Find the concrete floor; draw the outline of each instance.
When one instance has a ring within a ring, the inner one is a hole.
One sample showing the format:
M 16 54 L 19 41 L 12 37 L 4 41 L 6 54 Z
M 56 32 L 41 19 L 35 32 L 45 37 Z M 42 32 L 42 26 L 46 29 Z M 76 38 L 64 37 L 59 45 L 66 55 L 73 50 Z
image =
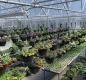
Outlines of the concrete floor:
M 38 73 L 32 76 L 22 79 L 23 80 L 50 80 L 57 74 L 49 71 L 44 70 L 40 70 Z

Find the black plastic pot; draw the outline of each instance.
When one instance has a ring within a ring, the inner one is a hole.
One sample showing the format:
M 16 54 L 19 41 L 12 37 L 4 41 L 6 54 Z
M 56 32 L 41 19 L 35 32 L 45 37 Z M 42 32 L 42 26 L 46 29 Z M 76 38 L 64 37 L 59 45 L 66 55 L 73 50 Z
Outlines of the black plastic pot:
M 64 39 L 62 45 L 68 44 L 69 43 L 68 39 L 66 42 Z
M 14 36 L 15 37 L 11 37 L 13 43 L 19 42 L 18 41 L 18 37 Z
M 46 38 L 45 38 L 40 41 L 46 41 L 48 39 Z
M 4 68 L 0 68 L 0 76 L 4 74 L 6 70 L 6 68 L 2 67 Z
M 30 41 L 29 43 L 33 48 L 35 44 L 35 41 Z
M 78 38 L 78 36 L 73 36 L 72 38 L 73 40 L 77 40 Z
M 63 40 L 64 39 L 61 38 L 57 39 L 57 42 L 59 46 L 62 46 L 63 44 Z
M 12 55 L 16 53 L 16 51 L 13 47 L 9 49 L 12 49 L 10 50 L 10 54 L 12 54 Z
M 6 42 L 6 40 L 1 38 L 0 41 L 0 46 L 5 46 Z
M 53 63 L 54 59 L 54 57 L 48 56 L 46 57 L 45 58 L 46 62 L 50 64 Z
M 40 41 L 36 39 L 35 43 L 38 43 Z
M 79 38 L 83 37 L 81 36 L 83 35 L 78 35 Z
M 82 33 L 82 36 L 85 36 L 86 34 L 86 33 Z
M 31 66 L 33 67 L 29 67 L 31 73 L 36 74 L 38 72 L 40 68 L 35 66 Z
M 31 34 L 29 33 L 27 33 L 27 40 L 30 40 L 31 38 Z
M 0 37 L 2 37 L 8 34 L 4 31 L 0 31 Z
M 33 58 L 33 56 L 29 56 L 27 57 L 21 56 L 21 57 L 24 62 L 28 62 L 26 61 L 31 62 L 32 62 Z
M 26 41 L 27 39 L 27 35 L 26 34 L 22 34 L 21 33 L 20 38 L 22 41 Z
M 46 56 L 47 50 L 48 49 L 38 49 L 38 52 L 39 56 L 44 57 Z
M 52 47 L 51 49 L 50 47 L 50 50 L 54 50 L 57 49 L 57 44 L 53 44 Z
M 19 62 L 15 62 L 9 67 L 14 67 L 12 68 L 19 67 L 25 67 L 29 66 L 25 63 L 20 61 Z
M 44 36 L 49 34 L 47 33 L 49 32 L 45 32 L 41 34 Z
M 62 53 L 59 53 L 58 51 L 57 56 L 59 58 L 61 58 L 62 57 Z
M 42 37 L 41 36 L 40 32 L 38 35 L 37 33 L 38 37 Z
M 22 43 L 17 44 L 19 43 L 16 43 L 16 44 L 21 51 L 24 46 Z

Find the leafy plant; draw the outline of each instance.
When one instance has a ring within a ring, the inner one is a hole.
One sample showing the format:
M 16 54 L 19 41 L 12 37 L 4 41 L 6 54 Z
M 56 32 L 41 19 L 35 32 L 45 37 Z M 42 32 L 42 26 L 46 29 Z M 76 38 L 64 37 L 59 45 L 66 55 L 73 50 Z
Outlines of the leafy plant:
M 44 67 L 44 59 L 43 59 L 36 57 L 35 56 L 33 63 L 34 61 L 33 65 L 39 67 L 39 68 Z
M 71 38 L 67 35 L 65 35 L 64 38 L 64 43 L 69 43 L 70 39 Z
M 41 42 L 37 44 L 36 47 L 38 49 L 46 49 L 46 47 L 44 43 L 42 42 Z
M 77 71 L 81 70 L 83 68 L 83 64 L 80 62 L 76 62 L 78 63 L 75 63 L 73 67 L 77 69 Z
M 3 64 L 7 64 L 12 60 L 9 54 L 6 54 L 1 57 L 1 58 L 3 62 Z
M 69 80 L 67 76 L 64 76 L 64 78 L 63 76 L 61 80 Z
M 65 50 L 65 51 L 69 51 L 71 49 L 71 45 L 68 44 L 63 47 Z
M 81 38 L 79 38 L 79 42 L 81 43 L 85 42 L 84 36 Z
M 22 79 L 26 76 L 26 72 L 25 72 L 21 71 L 23 70 L 21 67 L 17 68 L 19 67 L 15 68 L 11 69 L 13 70 L 7 71 L 0 77 L 0 80 L 21 80 Z M 25 68 L 23 69 L 26 71 L 25 69 L 27 68 Z M 27 69 L 27 70 L 28 70 L 29 69 Z
M 50 49 L 51 47 L 52 49 L 52 43 L 51 42 L 47 42 L 46 44 L 46 48 Z
M 22 41 L 18 41 L 17 43 L 16 41 L 16 44 L 21 51 L 23 46 L 24 48 L 24 43 Z
M 71 68 L 68 72 L 67 70 L 66 76 L 71 80 L 75 77 L 77 73 L 77 69 L 75 68 Z
M 75 41 L 73 41 L 69 43 L 72 48 L 75 48 L 76 46 L 76 45 Z
M 21 54 L 26 57 L 35 55 L 36 54 L 38 50 L 35 48 L 31 48 L 33 49 L 22 49 Z
M 84 78 L 86 79 L 86 65 L 83 65 L 85 66 L 81 69 L 80 73 L 83 77 Z

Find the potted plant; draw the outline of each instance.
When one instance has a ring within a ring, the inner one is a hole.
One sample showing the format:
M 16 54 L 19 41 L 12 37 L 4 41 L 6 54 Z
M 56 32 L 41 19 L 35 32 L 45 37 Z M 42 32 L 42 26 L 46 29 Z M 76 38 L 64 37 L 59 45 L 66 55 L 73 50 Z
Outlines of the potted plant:
M 40 68 L 36 66 L 31 66 L 33 67 L 28 67 L 30 68 L 30 72 L 34 74 L 36 74 L 39 70 Z
M 77 31 L 72 34 L 74 34 L 73 38 L 78 39 L 76 38 L 82 37 L 81 33 L 78 31 Z
M 12 58 L 7 54 L 8 55 L 4 55 L 1 57 L 3 64 L 3 66 L 6 68 L 10 66 L 13 62 Z
M 16 44 L 21 51 L 24 46 L 24 43 L 22 41 L 18 41 L 17 43 L 16 41 Z
M 83 63 L 79 62 L 76 62 L 73 66 L 72 68 L 76 68 L 77 71 L 80 71 L 83 67 Z
M 64 46 L 64 48 L 66 52 L 71 50 L 71 46 L 72 45 L 68 44 Z
M 83 35 L 81 36 L 85 36 L 86 34 L 86 29 L 81 29 L 79 32 Z
M 70 37 L 67 35 L 65 35 L 63 39 L 63 44 L 68 44 L 70 41 Z
M 52 42 L 52 48 L 50 48 L 50 50 L 54 50 L 57 49 L 58 45 L 59 47 L 57 39 L 53 39 Z
M 86 79 L 86 66 L 84 65 L 80 72 L 80 73 L 83 77 L 84 80 Z
M 24 78 L 25 76 L 26 78 L 27 70 L 25 67 L 26 70 L 24 72 L 22 71 L 21 73 L 21 68 L 19 67 L 20 68 L 16 67 L 18 68 L 11 68 L 8 72 L 8 69 L 0 78 L 0 80 L 20 80 Z
M 34 57 L 32 63 L 34 65 L 30 66 L 30 68 L 32 73 L 37 73 L 38 72 L 40 68 L 44 67 L 44 59 L 42 59 L 38 57 Z
M 9 50 L 10 54 L 12 55 L 16 53 L 16 51 L 14 47 L 10 47 Z
M 27 39 L 27 35 L 25 34 L 21 34 L 19 35 L 21 40 L 24 41 L 28 40 Z
M 75 41 L 76 45 L 80 45 L 80 43 L 77 39 L 77 41 Z
M 6 31 L 0 31 L 0 37 L 4 37 L 6 35 Z
M 58 39 L 57 37 L 57 42 L 60 47 L 63 45 L 63 37 L 59 37 Z
M 47 41 L 45 46 L 46 46 L 47 49 L 51 49 L 52 47 L 52 42 L 51 41 Z
M 80 44 L 85 42 L 84 35 L 83 37 L 78 39 L 78 40 Z
M 32 34 L 33 33 L 29 32 L 27 34 L 27 40 L 30 40 L 32 36 Z
M 38 53 L 40 57 L 45 57 L 47 52 L 47 49 L 44 43 L 40 42 L 37 47 L 38 49 Z
M 53 63 L 54 59 L 54 56 L 50 55 L 49 55 L 45 57 L 46 62 L 50 64 Z
M 80 62 L 82 63 L 86 63 L 86 58 L 84 57 L 80 57 Z
M 12 34 L 11 37 L 13 43 L 14 43 L 18 42 L 19 36 L 16 34 Z
M 69 80 L 67 76 L 63 76 L 61 80 Z
M 35 43 L 36 40 L 32 39 L 29 41 L 29 45 L 33 47 L 34 47 Z
M 1 37 L 0 40 L 0 46 L 5 46 L 6 42 L 6 39 L 3 37 Z
M 15 69 L 11 71 L 13 72 L 14 74 L 17 69 L 19 73 L 21 73 L 25 74 L 25 78 L 26 77 L 31 75 L 30 70 L 28 67 L 16 67 L 18 68 L 13 68 Z
M 23 48 L 21 52 L 22 59 L 25 61 L 27 61 L 32 62 L 33 56 L 36 55 L 37 51 L 38 50 L 34 48 L 30 49 Z
M 61 58 L 63 54 L 63 50 L 62 52 L 59 48 L 57 51 L 57 57 L 60 58 Z
M 5 69 L 3 65 L 3 61 L 0 55 L 0 76 L 4 71 Z
M 36 35 L 35 43 L 38 43 L 39 41 L 39 37 L 37 36 Z
M 77 73 L 77 72 L 76 68 L 71 68 L 71 69 L 67 71 L 66 76 L 70 79 L 68 80 L 73 80 L 74 78 Z
M 72 41 L 68 44 L 70 44 L 71 48 L 76 48 L 76 44 L 75 41 Z

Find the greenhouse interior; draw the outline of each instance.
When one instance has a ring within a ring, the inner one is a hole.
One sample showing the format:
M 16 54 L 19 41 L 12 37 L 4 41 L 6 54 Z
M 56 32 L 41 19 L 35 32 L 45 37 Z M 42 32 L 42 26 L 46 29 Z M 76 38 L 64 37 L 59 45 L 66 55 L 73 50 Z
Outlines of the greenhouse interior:
M 0 80 L 86 80 L 86 0 L 0 0 Z

